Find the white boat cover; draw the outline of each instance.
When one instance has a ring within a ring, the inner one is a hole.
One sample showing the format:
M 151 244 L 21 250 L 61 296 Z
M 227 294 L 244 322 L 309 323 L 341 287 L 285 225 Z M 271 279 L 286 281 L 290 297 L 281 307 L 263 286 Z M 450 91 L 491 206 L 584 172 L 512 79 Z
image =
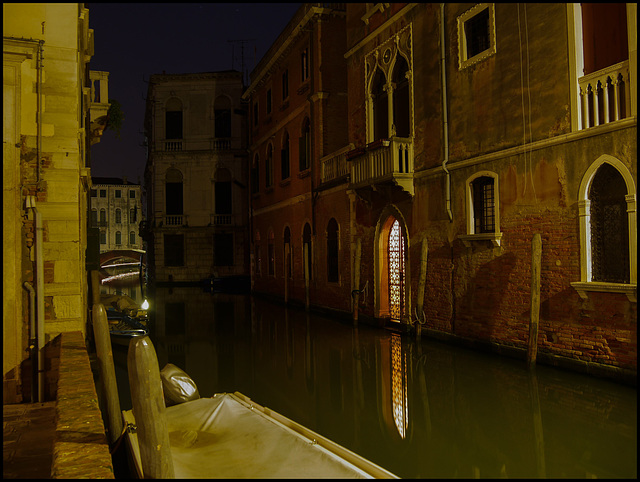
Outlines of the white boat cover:
M 393 474 L 341 446 L 270 410 L 262 407 L 241 394 L 220 393 L 211 398 L 203 398 L 166 408 L 166 414 L 175 478 L 396 478 Z M 129 441 L 140 476 L 142 474 L 137 435 L 130 432 Z M 130 410 L 123 413 L 126 421 L 133 423 L 133 416 Z

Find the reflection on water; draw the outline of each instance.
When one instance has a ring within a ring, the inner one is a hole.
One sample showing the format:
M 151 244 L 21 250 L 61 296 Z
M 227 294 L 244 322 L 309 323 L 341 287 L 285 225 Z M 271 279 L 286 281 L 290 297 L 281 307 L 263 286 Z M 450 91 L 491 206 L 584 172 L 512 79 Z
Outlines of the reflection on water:
M 406 336 L 361 325 L 357 330 L 345 323 L 246 296 L 203 293 L 196 288 L 159 288 L 155 298 L 155 320 L 150 326 L 161 369 L 168 361 L 185 370 L 196 382 L 202 397 L 225 391 L 238 391 L 387 468 L 401 477 L 637 477 L 637 390 L 605 381 L 542 366 L 530 373 L 522 361 L 501 358 L 425 339 L 418 343 Z M 126 380 L 126 350 L 114 349 L 123 410 L 131 407 Z

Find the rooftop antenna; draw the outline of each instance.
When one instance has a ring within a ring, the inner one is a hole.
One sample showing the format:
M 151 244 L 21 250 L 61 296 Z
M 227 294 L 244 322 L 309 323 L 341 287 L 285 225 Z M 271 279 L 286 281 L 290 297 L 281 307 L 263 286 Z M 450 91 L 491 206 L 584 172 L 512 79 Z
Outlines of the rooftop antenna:
M 236 40 L 228 40 L 228 43 L 232 43 L 232 70 L 235 65 L 235 50 L 234 48 L 236 43 L 240 44 L 241 70 L 243 77 L 243 83 L 246 83 L 248 86 L 248 71 L 245 71 L 245 67 L 244 48 L 245 43 L 253 42 L 257 41 L 254 39 L 240 39 Z

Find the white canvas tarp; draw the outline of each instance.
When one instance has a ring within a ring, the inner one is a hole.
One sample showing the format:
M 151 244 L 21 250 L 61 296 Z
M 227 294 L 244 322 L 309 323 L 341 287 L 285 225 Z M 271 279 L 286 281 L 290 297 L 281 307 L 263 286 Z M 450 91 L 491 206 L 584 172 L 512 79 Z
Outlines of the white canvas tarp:
M 212 398 L 204 398 L 166 408 L 166 417 L 176 478 L 351 478 L 396 477 L 390 473 L 365 459 L 278 414 L 256 404 L 236 391 L 236 394 L 218 394 Z M 129 434 L 138 467 L 140 465 L 136 434 Z M 132 413 L 124 412 L 125 420 L 132 422 Z

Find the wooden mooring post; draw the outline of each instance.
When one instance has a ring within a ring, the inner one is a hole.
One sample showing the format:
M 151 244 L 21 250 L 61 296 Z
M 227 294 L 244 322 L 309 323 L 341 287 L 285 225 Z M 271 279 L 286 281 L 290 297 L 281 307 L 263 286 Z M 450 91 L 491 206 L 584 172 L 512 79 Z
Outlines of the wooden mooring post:
M 426 237 L 422 239 L 421 257 L 421 261 L 418 288 L 417 295 L 415 329 L 416 337 L 418 340 L 421 336 L 421 326 L 424 320 L 420 318 L 423 313 L 424 299 L 424 293 L 426 280 L 428 253 L 428 243 Z
M 360 279 L 361 257 L 361 240 L 359 237 L 356 241 L 355 251 L 354 268 L 354 290 L 352 291 L 353 315 L 353 320 L 355 326 L 358 322 L 358 315 L 360 295 Z
M 284 247 L 284 303 L 286 304 L 288 303 L 289 287 L 289 283 L 288 285 L 289 280 L 290 264 L 290 246 L 287 242 Z
M 123 429 L 123 423 L 116 380 L 112 349 L 109 331 L 107 315 L 103 304 L 99 303 L 94 303 L 92 309 L 92 319 L 96 352 L 99 368 L 100 377 L 103 396 L 106 401 L 106 405 L 109 435 L 109 442 L 113 444 L 117 441 L 121 434 Z
M 527 357 L 527 364 L 530 368 L 535 365 L 537 353 L 537 344 L 539 317 L 540 299 L 541 256 L 542 246 L 541 235 L 537 233 L 533 235 L 532 246 L 531 286 L 531 303 L 530 314 L 529 339 Z
M 310 300 L 309 285 L 310 281 L 309 270 L 310 269 L 309 262 L 309 243 L 305 243 L 303 248 L 304 264 L 303 263 L 304 269 L 305 293 L 305 310 L 309 312 Z
M 174 478 L 174 469 L 165 412 L 165 404 L 163 396 L 162 386 L 156 353 L 152 343 L 148 336 L 134 337 L 129 345 L 127 362 L 133 414 L 136 422 L 142 469 L 145 478 Z

